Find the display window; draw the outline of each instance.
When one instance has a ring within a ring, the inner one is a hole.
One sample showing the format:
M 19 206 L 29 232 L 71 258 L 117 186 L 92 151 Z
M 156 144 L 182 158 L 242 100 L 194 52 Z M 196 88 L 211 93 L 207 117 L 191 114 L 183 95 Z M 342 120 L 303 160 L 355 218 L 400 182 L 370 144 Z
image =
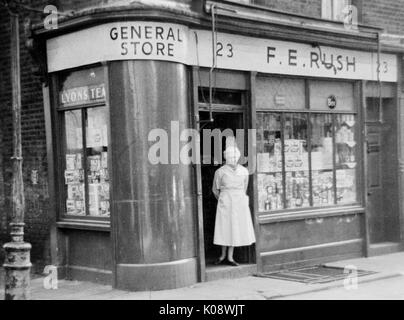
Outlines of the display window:
M 63 184 L 62 214 L 66 216 L 83 217 L 110 217 L 109 191 L 110 185 L 108 162 L 108 133 L 109 113 L 105 101 L 105 89 L 103 81 L 103 68 L 100 67 L 62 74 L 60 84 L 58 114 L 60 120 L 63 139 L 62 147 L 60 151 L 62 158 L 61 168 L 63 172 Z
M 306 110 L 293 112 L 281 110 L 268 112 L 264 108 L 257 111 L 257 176 L 258 212 L 273 212 L 286 209 L 299 209 L 354 204 L 358 202 L 357 185 L 358 168 L 357 163 L 358 152 L 356 115 L 353 105 L 354 97 L 344 97 L 344 105 L 338 113 L 324 107 L 318 112 L 320 97 L 323 96 L 323 104 L 328 103 L 326 98 L 333 86 L 329 83 L 320 85 L 317 89 L 327 88 L 327 93 L 313 92 L 317 97 L 314 108 L 307 106 Z M 335 90 L 341 97 L 341 88 L 350 88 L 344 82 L 341 87 Z
M 336 157 L 336 189 L 337 203 L 341 204 L 356 203 L 356 184 L 357 150 L 357 140 L 355 135 L 356 129 L 355 131 L 356 124 L 354 115 L 347 114 L 345 115 L 337 115 L 335 118 L 335 135 Z
M 312 171 L 312 202 L 313 206 L 321 206 L 334 204 L 335 200 L 333 166 L 333 124 L 332 115 L 328 114 L 310 114 L 311 136 L 311 165 Z

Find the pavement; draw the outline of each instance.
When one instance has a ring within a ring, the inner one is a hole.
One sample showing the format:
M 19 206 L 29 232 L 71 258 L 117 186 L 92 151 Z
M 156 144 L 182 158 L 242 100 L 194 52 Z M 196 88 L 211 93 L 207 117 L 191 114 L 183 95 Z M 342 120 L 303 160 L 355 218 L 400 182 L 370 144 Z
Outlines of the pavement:
M 279 300 L 286 300 L 341 299 L 345 300 L 366 299 L 393 299 L 404 300 L 404 252 L 374 257 L 353 259 L 330 263 L 326 265 L 339 267 L 354 266 L 360 270 L 373 271 L 377 273 L 357 278 L 357 285 L 344 286 L 344 281 L 338 281 L 321 284 L 311 284 L 251 276 L 235 279 L 223 279 L 201 283 L 178 289 L 155 291 L 131 292 L 114 289 L 110 286 L 96 284 L 88 282 L 78 281 L 58 280 L 58 289 L 45 289 L 43 285 L 43 277 L 36 275 L 31 281 L 31 295 L 33 300 L 175 300 Z M 1 284 L 0 299 L 4 299 L 4 282 L 2 273 L 0 282 Z

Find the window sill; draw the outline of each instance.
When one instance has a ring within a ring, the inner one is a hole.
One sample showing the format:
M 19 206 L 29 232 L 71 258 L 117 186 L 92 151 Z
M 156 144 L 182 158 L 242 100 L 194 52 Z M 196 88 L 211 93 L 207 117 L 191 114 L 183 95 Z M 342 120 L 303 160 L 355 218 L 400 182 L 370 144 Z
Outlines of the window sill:
M 111 228 L 110 223 L 109 221 L 100 221 L 76 219 L 67 219 L 56 222 L 57 227 L 63 229 L 89 230 L 98 231 L 110 232 Z
M 257 220 L 260 224 L 279 222 L 310 219 L 313 218 L 319 218 L 350 215 L 365 212 L 365 208 L 359 205 L 354 205 L 350 206 L 337 206 L 324 208 L 314 209 L 301 210 L 297 211 L 292 211 L 273 213 L 265 213 L 258 215 Z

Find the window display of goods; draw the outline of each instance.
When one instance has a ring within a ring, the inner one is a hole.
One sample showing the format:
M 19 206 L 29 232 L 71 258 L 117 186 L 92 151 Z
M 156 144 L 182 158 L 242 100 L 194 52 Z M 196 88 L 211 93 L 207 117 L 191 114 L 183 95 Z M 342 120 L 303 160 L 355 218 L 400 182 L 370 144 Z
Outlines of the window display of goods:
M 105 108 L 90 108 L 81 110 L 67 111 L 64 113 L 66 138 L 65 155 L 65 167 L 64 174 L 66 199 L 65 204 L 66 209 L 65 214 L 69 215 L 82 216 L 88 215 L 95 216 L 109 216 L 110 212 L 109 195 L 108 147 L 107 126 L 107 114 Z M 86 124 L 84 132 L 83 132 L 81 120 L 86 118 Z M 85 141 L 83 138 L 83 133 L 86 137 Z
M 257 114 L 257 129 L 261 131 L 257 136 L 257 151 L 258 211 L 264 212 L 287 209 L 328 206 L 339 204 L 353 203 L 357 202 L 356 185 L 356 162 L 357 144 L 355 136 L 355 115 L 349 114 L 309 114 L 311 115 L 289 113 L 281 114 L 261 112 Z

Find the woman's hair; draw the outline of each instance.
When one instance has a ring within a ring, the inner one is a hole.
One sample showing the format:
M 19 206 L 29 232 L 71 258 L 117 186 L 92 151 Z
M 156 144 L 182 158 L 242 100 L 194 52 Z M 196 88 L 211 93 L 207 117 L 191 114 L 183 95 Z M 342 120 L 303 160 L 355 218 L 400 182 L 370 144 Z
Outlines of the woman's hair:
M 239 149 L 238 150 L 237 146 L 228 146 L 224 152 L 224 157 L 226 160 L 231 157 L 235 157 L 237 161 L 238 161 L 241 155 Z

